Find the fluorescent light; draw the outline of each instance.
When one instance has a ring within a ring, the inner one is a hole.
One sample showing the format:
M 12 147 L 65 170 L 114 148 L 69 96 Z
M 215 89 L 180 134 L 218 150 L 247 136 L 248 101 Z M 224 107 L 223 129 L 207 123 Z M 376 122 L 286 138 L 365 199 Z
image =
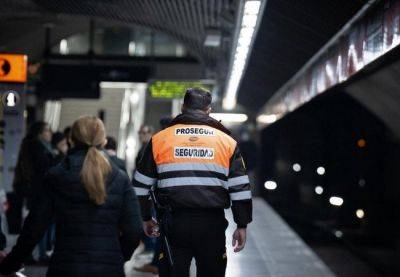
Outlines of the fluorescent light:
M 222 105 L 225 110 L 231 110 L 235 108 L 236 104 L 237 93 L 247 62 L 250 50 L 250 46 L 253 40 L 256 25 L 259 18 L 259 13 L 262 1 L 258 0 L 245 1 L 243 13 L 240 23 L 239 31 L 237 34 L 237 40 L 234 53 L 231 62 L 231 66 L 227 80 L 225 95 Z
M 257 117 L 257 121 L 260 123 L 269 124 L 274 123 L 277 119 L 277 115 L 273 114 L 268 115 L 262 114 L 264 115 L 261 115 Z
M 364 218 L 365 214 L 364 210 L 360 209 L 359 208 L 356 212 L 356 214 L 357 218 L 361 219 Z
M 335 196 L 331 196 L 333 197 L 330 197 L 329 201 L 331 205 L 337 206 L 341 206 L 342 205 L 344 201 L 343 198 Z
M 210 116 L 217 120 L 223 121 L 223 122 L 242 123 L 246 121 L 247 121 L 248 117 L 246 114 L 230 113 L 211 113 Z
M 321 195 L 322 194 L 324 190 L 323 187 L 319 186 L 316 186 L 315 189 L 315 193 L 319 195 Z
M 242 21 L 242 26 L 246 27 L 253 28 L 256 26 L 257 20 L 257 15 L 247 14 L 248 15 L 244 15 Z
M 247 36 L 251 36 L 253 34 L 254 30 L 254 28 L 252 27 L 243 27 L 240 32 L 239 35 L 239 37 Z
M 258 14 L 260 8 L 261 2 L 259 1 L 247 1 L 245 5 L 245 6 L 244 10 L 245 14 Z
M 236 60 L 243 59 L 246 57 L 247 53 L 241 52 L 237 52 L 235 55 L 234 59 Z M 237 69 L 235 70 L 240 70 L 238 69 Z
M 270 181 L 266 181 L 264 185 L 265 188 L 269 190 L 275 190 L 277 187 L 277 183 L 273 181 L 269 180 Z
M 236 97 L 235 93 L 231 92 L 232 91 L 236 90 L 234 89 L 230 89 L 232 90 L 228 90 L 228 92 L 227 96 L 231 96 L 229 98 L 227 97 L 223 99 L 223 105 L 224 109 L 229 110 L 233 110 L 236 105 L 237 102 L 235 98 Z M 229 93 L 230 92 L 232 93 Z
M 60 50 L 60 54 L 65 55 L 69 53 L 68 41 L 66 39 L 62 39 L 60 42 L 59 48 Z
M 130 41 L 128 45 L 128 55 L 132 56 L 135 55 L 136 45 L 136 44 L 134 41 Z
M 134 89 L 143 90 L 147 88 L 147 84 L 145 83 L 141 83 L 123 82 L 100 82 L 100 88 L 105 89 Z
M 301 165 L 297 163 L 293 164 L 293 167 L 292 167 L 295 172 L 300 172 L 301 170 Z
M 238 46 L 235 53 L 236 55 L 241 54 L 246 54 L 247 56 L 249 49 L 249 47 L 251 46 L 247 45 L 238 45 Z M 237 68 L 233 68 L 233 70 L 235 69 L 239 69 Z M 242 68 L 241 70 L 243 70 Z
M 249 46 L 251 42 L 251 36 L 246 35 L 242 35 L 244 36 L 239 37 L 238 42 L 240 46 Z
M 324 175 L 325 173 L 325 168 L 321 166 L 317 168 L 317 173 L 320 175 Z

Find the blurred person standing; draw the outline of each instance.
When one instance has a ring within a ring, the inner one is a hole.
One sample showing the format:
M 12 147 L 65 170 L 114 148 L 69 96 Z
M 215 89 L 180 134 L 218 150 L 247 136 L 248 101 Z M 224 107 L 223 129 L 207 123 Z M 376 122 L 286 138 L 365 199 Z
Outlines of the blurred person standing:
M 15 176 L 13 185 L 15 193 L 20 200 L 20 205 L 12 207 L 18 210 L 19 223 L 22 223 L 22 211 L 24 199 L 26 201 L 26 206 L 30 211 L 38 194 L 42 192 L 42 185 L 45 174 L 52 166 L 56 164 L 56 158 L 53 151 L 51 143 L 52 137 L 52 133 L 49 126 L 46 122 L 39 121 L 34 123 L 30 126 L 26 135 L 21 144 L 15 172 Z M 48 234 L 46 233 L 43 237 L 38 246 L 39 252 L 39 262 L 47 262 L 48 258 L 46 251 L 48 247 Z
M 72 145 L 71 138 L 71 128 L 72 127 L 68 126 L 64 129 L 63 133 L 67 140 L 68 150 L 71 149 Z
M 55 132 L 52 136 L 51 143 L 53 150 L 54 161 L 53 163 L 54 165 L 64 160 L 68 151 L 68 147 L 67 140 L 63 133 L 59 132 Z M 47 251 L 52 251 L 54 246 L 55 232 L 55 228 L 53 223 L 46 232 L 44 236 L 39 243 L 39 262 L 47 264 L 50 258 L 47 254 Z
M 139 130 L 138 134 L 139 136 L 139 140 L 141 144 L 141 147 L 138 152 L 135 161 L 135 166 L 137 167 L 138 164 L 143 155 L 145 148 L 147 144 L 150 140 L 153 134 L 153 130 L 152 126 L 144 125 L 142 125 Z
M 55 163 L 53 151 L 51 145 L 52 134 L 48 124 L 41 121 L 33 123 L 29 128 L 28 131 L 21 144 L 18 157 L 13 184 L 14 191 L 21 199 L 26 200 L 27 208 L 30 209 L 34 197 L 41 185 L 46 171 Z M 21 208 L 21 221 L 22 223 L 22 205 Z
M 117 167 L 125 172 L 126 172 L 126 170 L 125 161 L 119 158 L 116 151 L 117 149 L 117 145 L 116 140 L 114 137 L 108 136 L 107 138 L 107 142 L 104 148 L 110 159 Z
M 56 161 L 59 162 L 63 160 L 67 154 L 68 150 L 68 144 L 67 139 L 63 133 L 59 132 L 55 132 L 52 137 L 51 144 L 52 142 L 53 152 L 54 152 Z
M 172 121 L 169 127 L 153 136 L 145 149 L 134 176 L 133 183 L 141 205 L 144 224 L 144 232 L 151 237 L 159 235 L 157 223 L 150 214 L 152 204 L 149 200 L 150 189 L 154 189 L 158 202 L 163 208 L 157 212 L 163 223 L 160 228 L 162 236 L 168 236 L 173 262 L 172 269 L 169 261 L 168 252 L 164 242 L 159 258 L 159 265 L 160 276 L 188 277 L 192 257 L 196 260 L 197 276 L 202 277 L 206 276 L 221 277 L 225 275 L 227 259 L 225 231 L 228 225 L 223 210 L 231 207 L 237 228 L 233 234 L 232 243 L 235 252 L 239 252 L 244 248 L 246 241 L 246 227 L 252 220 L 252 205 L 250 185 L 242 157 L 236 142 L 230 135 L 229 131 L 218 121 L 210 117 L 212 97 L 210 93 L 202 89 L 187 89 L 181 114 Z
M 11 252 L 0 264 L 0 273 L 7 275 L 18 270 L 53 221 L 56 225 L 56 244 L 46 276 L 51 277 L 80 277 L 95 276 L 120 277 L 124 276 L 124 261 L 129 259 L 137 245 L 142 226 L 140 219 L 140 211 L 137 199 L 128 177 L 107 159 L 104 153 L 100 150 L 106 143 L 105 129 L 101 120 L 92 116 L 83 116 L 74 122 L 71 135 L 73 147 L 64 161 L 50 169 L 43 181 L 43 189 L 34 202 L 17 242 Z
M 141 240 L 142 240 L 144 251 L 143 249 L 143 253 L 148 252 L 152 252 L 154 255 L 152 261 L 139 267 L 135 267 L 135 271 L 136 270 L 140 272 L 145 272 L 149 273 L 158 274 L 158 254 L 159 242 L 157 238 L 151 238 L 143 234 L 142 235 Z M 150 140 L 153 133 L 153 127 L 146 125 L 142 125 L 139 130 L 138 135 L 139 133 L 139 140 L 141 144 L 141 147 L 138 152 L 135 161 L 135 166 L 137 167 L 139 163 L 143 156 L 144 152 L 146 146 Z M 151 212 L 154 214 L 154 211 Z

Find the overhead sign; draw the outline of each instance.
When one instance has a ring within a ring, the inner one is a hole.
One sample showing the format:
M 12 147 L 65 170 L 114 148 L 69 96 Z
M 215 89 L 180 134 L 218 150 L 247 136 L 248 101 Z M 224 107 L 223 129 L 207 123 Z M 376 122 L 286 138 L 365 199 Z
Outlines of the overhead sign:
M 21 83 L 25 83 L 27 80 L 27 55 L 9 54 L 0 54 L 0 82 L 8 82 L 15 83 L 13 82 Z
M 263 113 L 258 117 L 260 122 L 269 123 L 296 109 L 318 95 L 337 85 L 345 82 L 368 65 L 392 50 L 400 47 L 400 1 L 382 1 L 377 5 L 370 5 L 360 13 L 357 19 L 350 24 L 346 24 L 337 36 L 325 46 L 290 80 L 282 87 L 281 87 L 263 108 Z
M 171 81 L 160 80 L 150 83 L 149 90 L 153 98 L 176 99 L 180 99 L 184 97 L 185 91 L 189 88 L 195 88 L 193 87 L 202 88 L 211 91 L 213 87 L 213 83 L 207 80 L 191 81 Z

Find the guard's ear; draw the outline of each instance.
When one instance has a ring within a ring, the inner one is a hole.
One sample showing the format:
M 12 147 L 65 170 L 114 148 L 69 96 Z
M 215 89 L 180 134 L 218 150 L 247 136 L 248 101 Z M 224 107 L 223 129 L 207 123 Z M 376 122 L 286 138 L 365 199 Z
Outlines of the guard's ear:
M 207 115 L 209 115 L 210 114 L 212 110 L 211 105 L 206 111 Z
M 185 113 L 186 110 L 187 112 L 187 106 L 186 108 L 185 104 L 182 104 L 181 108 L 181 112 L 184 113 Z

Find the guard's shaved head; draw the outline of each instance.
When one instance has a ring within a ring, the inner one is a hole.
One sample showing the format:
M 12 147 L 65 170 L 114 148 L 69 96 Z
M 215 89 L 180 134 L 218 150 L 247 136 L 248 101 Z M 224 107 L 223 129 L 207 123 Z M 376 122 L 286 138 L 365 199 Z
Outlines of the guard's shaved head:
M 211 93 L 203 89 L 199 88 L 188 88 L 184 97 L 183 109 L 183 113 L 184 112 L 188 110 L 200 110 L 206 112 L 210 110 L 212 99 Z

